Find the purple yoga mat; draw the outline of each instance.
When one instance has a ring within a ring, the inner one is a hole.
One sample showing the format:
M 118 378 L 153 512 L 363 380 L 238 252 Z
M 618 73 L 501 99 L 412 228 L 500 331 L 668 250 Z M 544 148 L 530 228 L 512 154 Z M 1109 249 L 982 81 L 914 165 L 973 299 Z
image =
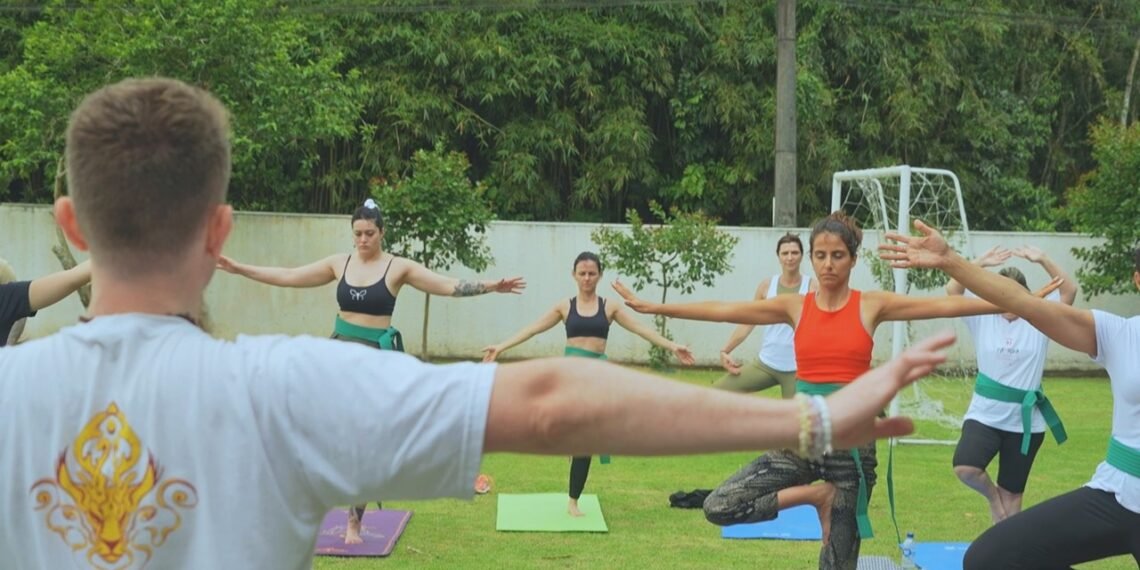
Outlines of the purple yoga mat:
M 322 523 L 315 550 L 316 555 L 353 557 L 358 556 L 371 556 L 375 557 L 386 556 L 390 554 L 412 515 L 412 511 L 390 510 L 369 510 L 364 513 L 361 536 L 365 540 L 362 544 L 348 545 L 343 542 L 348 518 L 348 511 L 344 509 L 335 509 L 327 513 Z

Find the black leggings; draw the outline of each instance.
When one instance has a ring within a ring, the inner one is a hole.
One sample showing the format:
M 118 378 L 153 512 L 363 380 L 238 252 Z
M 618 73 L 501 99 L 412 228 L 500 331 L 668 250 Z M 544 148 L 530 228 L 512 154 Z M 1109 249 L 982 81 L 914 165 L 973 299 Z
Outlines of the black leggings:
M 1017 569 L 1050 570 L 1071 569 L 1073 565 L 1129 553 L 1140 564 L 1140 516 L 1117 503 L 1114 493 L 1083 487 L 1034 506 L 995 525 L 978 537 L 969 548 L 965 556 L 964 570 Z
M 579 499 L 584 489 L 592 460 L 592 456 L 586 456 L 582 457 L 572 457 L 569 479 L 569 497 L 576 500 Z

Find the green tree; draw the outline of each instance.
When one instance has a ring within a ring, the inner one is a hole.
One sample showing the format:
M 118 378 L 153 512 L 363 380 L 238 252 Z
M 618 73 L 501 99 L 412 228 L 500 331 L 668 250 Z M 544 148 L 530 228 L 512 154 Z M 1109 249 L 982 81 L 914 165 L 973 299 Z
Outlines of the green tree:
M 716 220 L 700 212 L 688 213 L 674 209 L 667 213 L 657 202 L 650 202 L 650 208 L 653 214 L 663 222 L 659 225 L 646 225 L 636 211 L 631 209 L 627 211 L 627 220 L 630 226 L 629 233 L 605 226 L 592 231 L 591 238 L 600 248 L 599 255 L 605 264 L 632 278 L 634 288 L 640 289 L 649 283 L 661 288 L 661 302 L 665 303 L 670 290 L 676 290 L 683 294 L 692 293 L 698 284 L 713 287 L 716 278 L 731 269 L 730 258 L 738 239 L 717 228 Z M 661 368 L 669 362 L 670 352 L 653 345 L 650 349 L 650 360 L 654 367 Z M 656 316 L 654 320 L 659 333 L 671 340 L 666 317 Z
M 378 181 L 372 192 L 384 215 L 386 248 L 394 254 L 416 260 L 431 270 L 446 271 L 456 262 L 475 271 L 484 271 L 493 261 L 485 236 L 487 225 L 494 217 L 485 197 L 486 189 L 482 184 L 473 184 L 467 176 L 469 161 L 462 153 L 448 151 L 440 144 L 433 149 L 417 151 L 412 157 L 411 174 L 404 178 Z M 421 340 L 421 358 L 428 358 L 428 336 L 431 295 L 425 294 Z
M 1069 202 L 1064 212 L 1077 230 L 1105 239 L 1104 243 L 1096 246 L 1074 248 L 1073 252 L 1085 265 L 1076 273 L 1087 298 L 1102 293 L 1124 293 L 1132 290 L 1131 277 L 1133 270 L 1132 252 L 1140 242 L 1140 144 L 1140 124 L 1134 123 L 1124 129 L 1106 117 L 1092 130 L 1091 137 L 1097 167 L 1083 178 L 1078 186 L 1069 192 Z
M 331 147 L 356 135 L 357 124 L 367 91 L 352 70 L 341 70 L 342 52 L 336 43 L 317 44 L 310 39 L 313 30 L 326 27 L 320 16 L 294 14 L 274 0 L 91 0 L 79 6 L 59 1 L 48 2 L 39 18 L 25 28 L 19 44 L 23 51 L 15 66 L 0 73 L 0 170 L 0 180 L 18 179 L 16 199 L 42 202 L 51 199 L 57 160 L 63 150 L 63 135 L 69 114 L 82 96 L 107 83 L 130 77 L 166 75 L 209 89 L 229 107 L 233 129 L 233 174 L 229 199 L 241 209 L 310 210 Z

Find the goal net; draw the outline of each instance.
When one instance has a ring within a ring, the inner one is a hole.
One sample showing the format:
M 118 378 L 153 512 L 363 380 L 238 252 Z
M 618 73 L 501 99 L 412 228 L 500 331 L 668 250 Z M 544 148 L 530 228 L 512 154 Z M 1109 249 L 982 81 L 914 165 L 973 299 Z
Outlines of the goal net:
M 907 270 L 893 269 L 878 257 L 877 246 L 886 230 L 913 235 L 912 221 L 917 218 L 940 230 L 954 248 L 968 256 L 972 256 L 968 225 L 959 180 L 951 170 L 903 166 L 838 172 L 833 175 L 831 211 L 842 210 L 856 220 L 865 233 L 864 248 L 860 253 L 881 289 L 907 295 L 913 290 L 927 290 L 940 294 L 948 278 L 941 271 L 917 269 Z M 969 395 L 966 380 L 973 380 L 969 369 L 943 369 L 943 376 L 924 379 L 892 401 L 890 415 L 905 414 L 922 421 L 916 438 L 899 440 L 908 443 L 954 444 Z M 910 322 L 892 322 L 892 357 L 897 355 L 913 340 Z

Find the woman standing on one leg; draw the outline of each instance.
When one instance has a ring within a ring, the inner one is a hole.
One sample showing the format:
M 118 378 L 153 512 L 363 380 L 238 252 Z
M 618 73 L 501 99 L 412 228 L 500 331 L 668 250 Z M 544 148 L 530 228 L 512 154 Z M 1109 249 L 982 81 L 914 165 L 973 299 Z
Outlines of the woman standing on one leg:
M 415 261 L 385 253 L 383 247 L 384 224 L 380 211 L 371 198 L 352 215 L 351 224 L 355 245 L 355 254 L 335 254 L 305 266 L 292 268 L 253 266 L 237 262 L 225 256 L 220 257 L 219 268 L 266 284 L 284 287 L 318 287 L 337 280 L 336 299 L 340 309 L 335 320 L 333 338 L 382 349 L 403 351 L 402 336 L 391 322 L 399 290 L 406 285 L 429 294 L 440 296 L 468 297 L 492 292 L 505 293 L 520 293 L 526 282 L 518 277 L 493 281 L 474 281 L 460 280 L 435 273 Z M 361 544 L 360 524 L 366 505 L 356 505 L 350 511 L 345 543 Z
M 1011 313 L 998 315 L 981 315 L 962 318 L 975 340 L 978 372 L 974 394 L 965 416 L 960 439 L 953 457 L 953 467 L 958 479 L 988 499 L 992 519 L 995 524 L 1021 511 L 1022 497 L 1034 459 L 1044 439 L 1046 425 L 1051 428 L 1058 443 L 1065 441 L 1065 433 L 1060 421 L 1041 389 L 1048 338 L 1026 321 Z M 974 262 L 982 268 L 1000 265 L 1012 255 L 1040 264 L 1053 279 L 1062 281 L 1059 289 L 1045 299 L 1072 305 L 1078 292 L 1077 283 L 1038 248 L 1024 247 L 1011 251 L 995 246 Z M 1019 269 L 1008 267 L 998 273 L 1015 281 L 1028 291 L 1027 281 Z M 946 286 L 948 294 L 974 296 L 953 278 Z M 985 470 L 996 455 L 1000 459 L 996 486 Z
M 815 223 L 810 238 L 811 259 L 820 290 L 806 295 L 781 295 L 762 301 L 659 304 L 639 300 L 620 284 L 614 284 L 630 306 L 638 311 L 689 319 L 747 324 L 788 324 L 794 328 L 799 393 L 817 395 L 837 390 L 870 369 L 874 330 L 884 321 L 953 317 L 999 312 L 995 306 L 980 300 L 960 297 L 918 298 L 881 291 L 861 291 L 850 288 L 850 278 L 861 242 L 861 230 L 843 212 L 836 212 Z M 819 568 L 853 570 L 856 566 L 862 537 L 871 536 L 865 509 L 875 482 L 876 457 L 874 444 L 856 449 L 834 451 L 813 462 L 787 449 L 765 453 L 722 484 L 704 502 L 706 518 L 715 524 L 726 525 L 773 520 L 781 509 L 804 504 L 814 505 L 819 514 L 823 535 Z
M 565 326 L 567 339 L 564 355 L 604 359 L 610 325 L 614 322 L 654 344 L 673 352 L 682 363 L 689 365 L 695 361 L 688 348 L 670 340 L 635 319 L 618 304 L 607 304 L 605 299 L 598 295 L 596 290 L 603 268 L 599 259 L 593 252 L 583 252 L 574 261 L 572 275 L 578 286 L 577 295 L 558 303 L 536 321 L 501 343 L 484 348 L 484 362 L 494 361 L 501 353 L 562 322 Z M 582 516 L 578 503 L 587 479 L 592 457 L 584 456 L 572 458 L 569 480 L 569 495 L 568 512 L 573 516 Z
M 714 384 L 715 388 L 744 393 L 757 392 L 779 385 L 783 398 L 792 398 L 795 393 L 796 363 L 793 343 L 795 331 L 787 324 L 775 324 L 765 327 L 763 344 L 757 358 L 744 366 L 732 358 L 731 352 L 745 340 L 756 326 L 740 324 L 733 332 L 720 355 L 721 364 L 728 372 Z M 817 286 L 813 278 L 803 276 L 800 271 L 803 251 L 802 241 L 795 234 L 787 233 L 777 241 L 777 257 L 781 266 L 781 273 L 761 282 L 756 291 L 755 300 L 763 300 L 781 294 L 795 294 L 802 295 L 816 290 Z
M 898 268 L 921 267 L 941 269 L 979 296 L 997 303 L 1000 307 L 1029 321 L 1034 327 L 1063 346 L 1089 354 L 1108 371 L 1113 396 L 1112 429 L 1105 461 L 1099 464 L 1087 485 L 1036 505 L 991 527 L 977 538 L 966 553 L 964 566 L 967 570 L 1012 569 L 1052 570 L 1070 568 L 1074 565 L 1113 556 L 1130 554 L 1140 565 L 1140 315 L 1127 318 L 1097 310 L 1078 309 L 1063 303 L 1048 303 L 1029 295 L 1009 280 L 982 270 L 962 259 L 936 230 L 916 221 L 921 237 L 888 234 L 887 238 L 902 245 L 884 245 L 882 256 Z M 1140 246 L 1133 251 L 1134 263 L 1133 284 L 1140 290 Z

